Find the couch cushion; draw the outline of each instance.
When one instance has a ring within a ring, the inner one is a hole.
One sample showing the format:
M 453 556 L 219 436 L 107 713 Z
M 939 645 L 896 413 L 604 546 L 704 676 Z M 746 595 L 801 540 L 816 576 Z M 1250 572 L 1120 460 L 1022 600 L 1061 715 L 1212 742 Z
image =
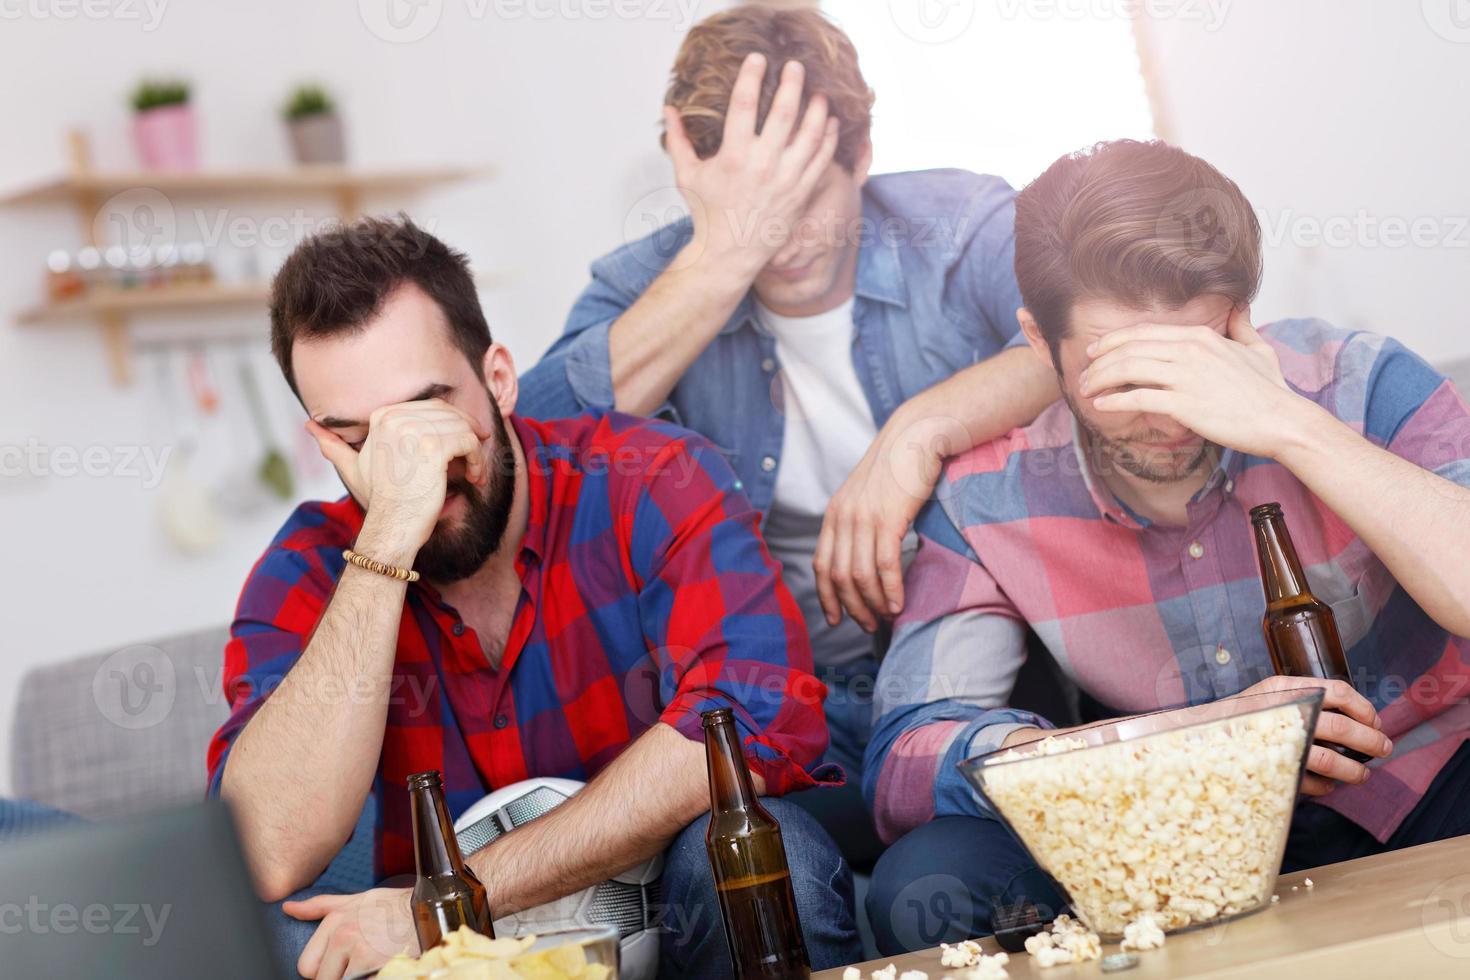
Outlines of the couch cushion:
M 13 784 L 16 795 L 94 819 L 119 817 L 202 799 L 206 789 L 205 754 L 209 738 L 229 714 L 220 682 L 227 629 L 218 628 L 34 669 L 23 677 L 15 716 L 12 755 Z

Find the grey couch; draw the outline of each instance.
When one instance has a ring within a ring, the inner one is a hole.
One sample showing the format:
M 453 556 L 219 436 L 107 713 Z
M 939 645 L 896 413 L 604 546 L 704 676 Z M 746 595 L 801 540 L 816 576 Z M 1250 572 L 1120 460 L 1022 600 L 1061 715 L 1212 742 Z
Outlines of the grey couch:
M 227 629 L 217 628 L 34 669 L 23 677 L 15 717 L 11 760 L 13 794 L 93 819 L 115 818 L 201 800 L 206 790 L 205 754 L 210 738 L 229 713 L 220 682 Z

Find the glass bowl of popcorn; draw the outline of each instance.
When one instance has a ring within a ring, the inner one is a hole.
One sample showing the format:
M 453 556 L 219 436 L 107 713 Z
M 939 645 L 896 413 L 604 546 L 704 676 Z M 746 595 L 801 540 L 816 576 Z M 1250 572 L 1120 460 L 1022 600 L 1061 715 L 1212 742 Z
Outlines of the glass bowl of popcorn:
M 1099 724 L 960 762 L 962 773 L 1066 895 L 1075 914 L 1106 942 L 1122 939 L 1128 926 L 1149 918 L 1166 932 L 1210 924 L 1257 910 L 1270 903 L 1323 694 L 1319 687 L 1248 695 Z

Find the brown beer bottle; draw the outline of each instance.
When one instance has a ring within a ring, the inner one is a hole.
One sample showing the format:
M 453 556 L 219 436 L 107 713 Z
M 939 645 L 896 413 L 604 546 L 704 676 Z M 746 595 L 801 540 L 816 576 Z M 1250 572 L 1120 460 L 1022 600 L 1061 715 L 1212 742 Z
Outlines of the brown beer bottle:
M 706 842 L 736 980 L 786 980 L 809 977 L 811 970 L 796 907 L 796 903 L 779 824 L 758 802 L 750 772 L 746 766 L 731 708 L 722 708 L 702 714 L 706 745 L 711 798 L 711 810 Z
M 462 925 L 487 936 L 494 937 L 485 888 L 463 861 L 443 794 L 441 777 L 437 769 L 410 775 L 407 781 L 410 797 L 417 880 L 412 892 L 411 904 L 421 952 L 426 952 Z
M 1250 512 L 1267 606 L 1263 621 L 1265 639 L 1275 671 L 1278 675 L 1339 680 L 1353 684 L 1332 609 L 1312 593 L 1288 530 L 1279 503 L 1272 502 L 1255 507 Z M 1335 750 L 1360 762 L 1367 762 L 1370 756 L 1333 744 Z

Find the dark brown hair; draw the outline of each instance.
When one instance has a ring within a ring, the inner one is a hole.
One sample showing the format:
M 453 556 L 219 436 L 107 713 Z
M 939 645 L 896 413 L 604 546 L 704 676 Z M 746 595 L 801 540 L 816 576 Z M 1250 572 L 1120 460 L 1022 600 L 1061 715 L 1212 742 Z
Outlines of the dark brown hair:
M 291 362 L 292 347 L 298 337 L 317 338 L 358 331 L 380 310 L 387 297 L 400 286 L 412 282 L 439 305 L 448 323 L 452 341 L 482 377 L 484 356 L 492 341 L 466 257 L 417 226 L 402 213 L 396 219 L 369 217 L 310 236 L 293 251 L 273 280 L 270 299 L 271 349 L 293 391 L 296 387 Z
M 763 127 L 786 61 L 797 60 L 806 68 L 801 113 L 814 93 L 826 95 L 830 113 L 840 121 L 836 161 L 851 172 L 868 141 L 874 97 L 859 69 L 856 51 L 848 37 L 820 12 L 810 9 L 780 9 L 758 4 L 748 4 L 705 18 L 689 31 L 675 60 L 664 102 L 678 111 L 698 157 L 705 159 L 719 151 L 731 92 L 743 61 L 751 53 L 762 53 L 767 61 L 758 107 L 757 128 Z
M 1208 163 L 1162 141 L 1121 140 L 1101 143 L 1057 160 L 1019 194 L 1016 202 L 1015 271 L 1022 298 L 1058 361 L 1058 343 L 1067 335 L 1072 305 L 1080 299 L 1099 298 L 1137 306 L 1157 304 L 1175 308 L 1205 294 L 1225 295 L 1238 305 L 1248 303 L 1258 291 L 1261 275 L 1260 226 L 1253 210 L 1237 185 Z

